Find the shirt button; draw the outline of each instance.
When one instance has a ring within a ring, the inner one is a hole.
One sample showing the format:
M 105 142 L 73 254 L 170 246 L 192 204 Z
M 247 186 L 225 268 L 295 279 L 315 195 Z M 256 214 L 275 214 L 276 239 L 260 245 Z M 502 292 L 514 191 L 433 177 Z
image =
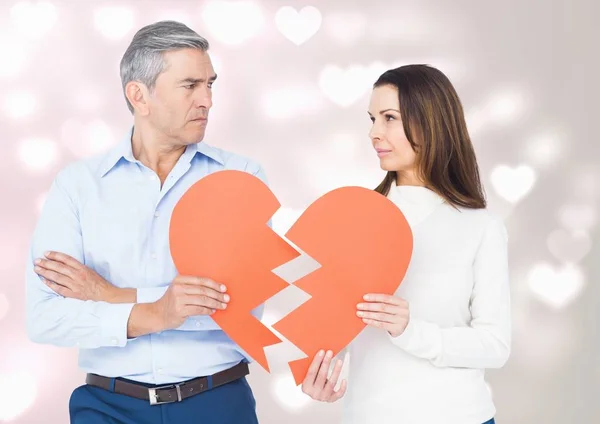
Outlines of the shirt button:
M 154 260 L 155 259 L 157 258 L 157 254 L 156 253 L 152 253 L 151 256 Z
M 202 323 L 198 321 L 196 321 L 196 327 L 201 327 L 202 325 Z
M 159 217 L 159 215 L 160 215 L 158 211 L 157 210 L 154 214 L 154 217 Z
M 164 369 L 160 368 L 157 370 L 158 374 L 162 375 L 163 374 L 163 370 Z
M 119 344 L 118 343 L 118 340 L 115 338 L 112 339 L 112 344 L 115 345 Z

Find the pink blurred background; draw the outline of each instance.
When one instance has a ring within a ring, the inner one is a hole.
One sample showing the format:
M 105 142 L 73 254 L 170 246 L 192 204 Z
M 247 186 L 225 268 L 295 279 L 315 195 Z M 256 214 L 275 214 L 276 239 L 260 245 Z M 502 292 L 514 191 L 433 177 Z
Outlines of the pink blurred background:
M 382 71 L 405 63 L 428 63 L 448 74 L 462 98 L 492 211 L 504 217 L 509 232 L 514 332 L 513 354 L 505 369 L 488 372 L 488 380 L 498 409 L 497 422 L 558 424 L 599 421 L 600 333 L 597 329 L 600 307 L 598 221 L 600 190 L 600 145 L 597 134 L 600 62 L 598 52 L 600 6 L 591 0 L 478 2 L 474 1 L 323 1 L 311 3 L 299 0 L 175 1 L 1 1 L 0 10 L 0 154 L 7 160 L 1 168 L 0 273 L 0 421 L 15 423 L 68 423 L 68 400 L 72 390 L 83 383 L 84 375 L 77 368 L 76 351 L 31 344 L 24 331 L 24 270 L 28 244 L 46 192 L 57 171 L 70 162 L 101 152 L 117 142 L 132 122 L 121 92 L 118 63 L 136 29 L 163 18 L 183 21 L 209 40 L 218 77 L 206 142 L 253 157 L 265 167 L 273 190 L 284 206 L 273 219 L 276 231 L 283 233 L 310 202 L 331 189 L 346 185 L 375 186 L 383 176 L 366 135 L 370 124 L 366 111 L 370 86 Z M 275 371 L 271 376 L 254 364 L 250 378 L 258 404 L 259 420 L 267 424 L 333 423 L 339 419 L 341 404 L 317 404 L 296 389 L 284 365 L 293 349 L 283 348 L 270 353 Z M 267 304 L 265 322 L 271 323 L 293 306 L 293 295 L 282 295 Z

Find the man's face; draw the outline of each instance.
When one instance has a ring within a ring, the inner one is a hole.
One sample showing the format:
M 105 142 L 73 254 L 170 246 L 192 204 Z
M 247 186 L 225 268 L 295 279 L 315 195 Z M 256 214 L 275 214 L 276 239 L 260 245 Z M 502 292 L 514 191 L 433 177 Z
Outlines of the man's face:
M 212 85 L 216 77 L 208 52 L 190 48 L 167 52 L 163 56 L 166 63 L 165 70 L 158 76 L 155 86 L 148 102 L 149 110 L 148 117 L 152 126 L 165 136 L 180 144 L 186 145 L 202 141 L 207 126 L 209 110 L 212 106 Z

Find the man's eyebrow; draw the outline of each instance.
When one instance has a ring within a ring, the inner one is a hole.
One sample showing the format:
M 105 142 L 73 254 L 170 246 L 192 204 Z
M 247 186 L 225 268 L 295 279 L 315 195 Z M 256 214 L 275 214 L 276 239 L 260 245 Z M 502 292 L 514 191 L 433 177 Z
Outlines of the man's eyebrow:
M 185 83 L 192 84 L 196 84 L 205 82 L 207 80 L 200 78 L 193 78 L 189 77 L 182 80 L 178 81 L 179 84 Z M 209 78 L 209 82 L 213 82 L 217 79 L 217 75 L 215 74 Z

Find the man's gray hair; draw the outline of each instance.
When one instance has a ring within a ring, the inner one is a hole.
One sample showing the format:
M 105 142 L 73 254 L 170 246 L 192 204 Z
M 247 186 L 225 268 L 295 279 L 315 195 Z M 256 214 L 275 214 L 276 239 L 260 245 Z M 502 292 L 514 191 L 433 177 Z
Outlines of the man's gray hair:
M 207 51 L 209 47 L 209 42 L 184 24 L 173 21 L 160 21 L 142 28 L 135 34 L 120 63 L 120 74 L 124 95 L 126 85 L 131 81 L 139 81 L 152 90 L 158 77 L 165 69 L 166 64 L 163 56 L 164 52 L 185 48 L 192 48 Z M 133 113 L 134 109 L 125 95 L 129 110 Z

